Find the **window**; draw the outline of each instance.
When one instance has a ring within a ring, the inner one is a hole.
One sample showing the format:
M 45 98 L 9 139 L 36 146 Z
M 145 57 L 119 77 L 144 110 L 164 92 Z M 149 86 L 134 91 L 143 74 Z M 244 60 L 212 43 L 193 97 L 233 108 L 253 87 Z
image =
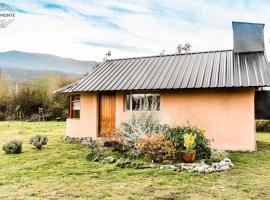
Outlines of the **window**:
M 139 111 L 143 110 L 152 111 L 159 111 L 160 109 L 160 94 L 154 93 L 133 93 L 129 92 L 131 93 L 126 94 L 125 99 L 125 110 Z
M 80 118 L 80 96 L 78 95 L 72 95 L 74 96 L 69 96 L 69 118 Z

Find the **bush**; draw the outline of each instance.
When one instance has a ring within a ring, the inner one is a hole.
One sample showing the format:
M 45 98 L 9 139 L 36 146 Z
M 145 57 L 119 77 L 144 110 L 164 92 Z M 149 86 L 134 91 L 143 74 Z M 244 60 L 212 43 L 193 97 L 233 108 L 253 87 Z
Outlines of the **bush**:
M 29 143 L 36 147 L 36 148 L 40 150 L 42 147 L 43 146 L 47 144 L 48 140 L 47 136 L 43 135 L 35 135 L 35 136 L 31 138 Z
M 176 151 L 173 145 L 170 141 L 167 141 L 163 135 L 155 133 L 147 135 L 140 139 L 137 145 L 138 150 L 142 153 L 140 154 L 147 156 L 151 161 L 160 163 L 166 160 L 167 161 L 171 161 L 175 159 Z
M 219 162 L 224 159 L 228 157 L 228 153 L 226 151 L 222 150 L 213 150 L 211 154 L 211 156 L 209 160 L 207 161 L 211 163 L 214 162 Z
M 90 161 L 99 162 L 105 157 L 104 154 L 103 150 L 100 149 L 102 148 L 98 147 L 100 146 L 96 144 L 92 146 L 86 156 L 86 159 Z
M 129 159 L 121 158 L 117 160 L 116 163 L 116 167 L 123 168 L 134 168 L 136 169 L 147 168 L 147 167 L 144 162 L 140 161 L 136 160 L 138 161 L 133 161 Z
M 119 138 L 123 141 L 125 145 L 131 147 L 129 148 L 134 148 L 140 139 L 146 135 L 147 134 L 154 133 L 159 132 L 157 133 L 162 133 L 166 131 L 168 129 L 167 126 L 160 125 L 158 118 L 156 117 L 154 113 L 149 111 L 144 112 L 133 113 L 131 117 L 131 118 L 122 123 L 121 124 L 117 131 L 117 134 Z
M 210 158 L 211 154 L 211 150 L 209 146 L 210 142 L 204 135 L 204 131 L 195 126 L 192 126 L 189 124 L 186 125 L 168 129 L 165 133 L 165 138 L 171 141 L 174 145 L 178 153 L 179 156 L 181 152 L 185 150 L 184 143 L 184 134 L 188 133 L 192 133 L 197 136 L 195 140 L 196 144 L 195 148 L 196 154 L 196 158 L 197 160 Z
M 18 140 L 11 140 L 11 141 L 5 144 L 4 144 L 2 149 L 7 153 L 5 154 L 20 154 L 22 150 L 22 141 Z
M 270 132 L 270 120 L 256 120 L 256 131 L 259 132 Z

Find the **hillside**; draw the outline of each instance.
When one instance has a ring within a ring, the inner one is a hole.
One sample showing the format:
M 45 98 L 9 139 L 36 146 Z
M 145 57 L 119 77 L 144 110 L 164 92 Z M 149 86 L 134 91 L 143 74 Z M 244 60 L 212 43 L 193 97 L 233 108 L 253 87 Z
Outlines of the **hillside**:
M 98 63 L 94 61 L 87 61 L 77 60 L 69 58 L 64 58 L 53 55 L 48 54 L 32 53 L 16 51 L 8 51 L 6 52 L 0 52 L 0 66 L 5 73 L 14 74 L 10 76 L 19 75 L 16 73 L 14 73 L 14 70 L 21 73 L 24 72 L 30 76 L 44 72 L 42 71 L 50 72 L 70 74 L 76 75 L 81 75 L 86 73 Z

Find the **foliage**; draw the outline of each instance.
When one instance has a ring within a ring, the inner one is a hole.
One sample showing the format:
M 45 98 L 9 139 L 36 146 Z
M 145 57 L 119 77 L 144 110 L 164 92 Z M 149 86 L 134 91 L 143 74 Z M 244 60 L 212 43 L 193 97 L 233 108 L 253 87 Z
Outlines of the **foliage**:
M 118 136 L 123 142 L 123 143 L 131 148 L 134 148 L 139 140 L 147 134 L 158 132 L 159 133 L 164 133 L 168 128 L 169 127 L 160 125 L 159 119 L 156 116 L 154 112 L 148 111 L 140 111 L 142 112 L 132 113 L 132 116 L 122 123 L 121 124 L 117 131 Z
M 182 52 L 189 53 L 191 51 L 191 47 L 192 47 L 190 43 L 185 43 L 184 45 L 180 44 L 178 45 L 176 49 L 177 51 L 177 53 L 184 53 Z
M 65 95 L 59 95 L 51 93 L 58 88 L 68 84 L 74 81 L 67 77 L 53 76 L 42 76 L 34 79 L 23 83 L 18 83 L 15 85 L 0 77 L 1 90 L 0 93 L 0 120 L 11 119 L 17 119 L 34 120 L 39 121 L 44 118 L 46 120 L 50 120 L 60 118 L 63 120 L 66 118 L 67 101 Z
M 120 168 L 134 168 L 136 169 L 147 168 L 147 167 L 143 161 L 137 160 L 132 160 L 125 158 L 121 158 L 116 161 L 116 166 Z
M 8 142 L 9 143 L 4 144 L 2 149 L 7 153 L 5 154 L 20 154 L 22 150 L 22 141 L 20 140 L 12 140 Z
M 143 168 L 143 166 L 145 163 L 139 160 L 135 160 L 128 158 L 121 157 L 111 152 L 110 149 L 106 149 L 101 147 L 97 144 L 94 144 L 96 145 L 91 146 L 89 151 L 86 156 L 86 159 L 93 162 L 97 162 L 109 164 L 114 164 L 118 167 L 123 168 Z
M 196 135 L 192 133 L 185 133 L 183 137 L 184 139 L 184 143 L 185 151 L 191 153 L 189 152 L 194 152 L 195 146 L 196 148 L 196 143 L 195 138 L 196 140 Z
M 105 157 L 104 155 L 104 151 L 102 151 L 102 150 L 98 144 L 96 144 L 94 145 L 89 148 L 89 152 L 86 155 L 86 159 L 90 161 L 99 162 Z
M 226 151 L 222 150 L 213 150 L 211 154 L 211 156 L 208 161 L 208 162 L 212 163 L 213 162 L 218 162 L 228 157 L 228 153 Z
M 166 139 L 170 140 L 174 145 L 179 153 L 185 150 L 184 143 L 184 137 L 183 137 L 185 133 L 192 133 L 197 136 L 195 140 L 196 144 L 195 150 L 196 152 L 196 158 L 197 160 L 210 158 L 211 154 L 211 150 L 209 146 L 210 142 L 204 135 L 204 131 L 195 126 L 193 126 L 188 123 L 187 125 L 179 126 L 172 128 L 168 129 L 168 131 L 166 131 L 164 135 L 165 135 Z
M 33 145 L 34 146 L 39 150 L 43 147 L 42 146 L 46 145 L 48 141 L 48 137 L 45 135 L 40 135 L 38 134 L 34 136 L 30 139 L 29 143 Z
M 256 120 L 256 131 L 259 132 L 270 132 L 270 120 Z
M 170 141 L 166 140 L 164 136 L 162 134 L 154 133 L 152 134 L 146 135 L 140 139 L 137 145 L 138 150 L 142 153 L 140 154 L 147 156 L 151 161 L 160 163 L 167 160 L 167 161 L 171 161 L 175 159 L 176 151 L 173 145 Z

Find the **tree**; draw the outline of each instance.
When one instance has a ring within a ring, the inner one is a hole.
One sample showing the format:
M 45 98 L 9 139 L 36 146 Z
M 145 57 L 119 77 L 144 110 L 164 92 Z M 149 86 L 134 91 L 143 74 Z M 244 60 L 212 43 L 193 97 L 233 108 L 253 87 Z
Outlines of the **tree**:
M 192 47 L 190 43 L 185 43 L 184 45 L 180 44 L 176 47 L 177 51 L 177 53 L 184 53 L 182 52 L 186 53 L 189 53 L 191 51 L 191 47 Z

